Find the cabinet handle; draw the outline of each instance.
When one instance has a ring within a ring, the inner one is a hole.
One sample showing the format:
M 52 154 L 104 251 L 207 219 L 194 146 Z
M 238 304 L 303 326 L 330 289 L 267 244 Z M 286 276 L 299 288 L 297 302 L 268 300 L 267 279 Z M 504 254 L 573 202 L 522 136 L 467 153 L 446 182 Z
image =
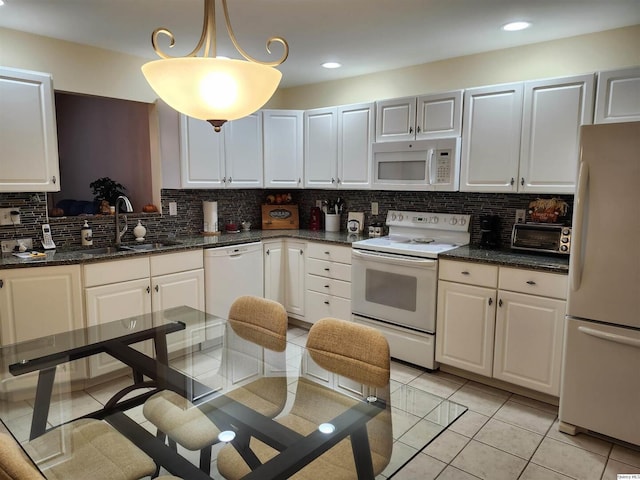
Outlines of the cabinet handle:
M 52 176 L 52 183 L 55 184 L 56 184 L 57 180 L 56 176 Z
M 329 301 L 324 301 L 324 304 L 329 305 L 330 304 Z
M 156 292 L 159 292 L 159 285 L 156 285 L 154 289 L 155 289 Z
M 266 253 L 268 255 L 270 255 L 270 250 L 267 250 Z
M 329 288 L 331 286 L 328 285 L 324 285 L 325 288 Z
M 521 177 L 521 181 L 520 182 L 521 186 L 524 186 L 525 182 L 525 181 L 524 177 Z
M 324 268 L 324 272 L 325 271 L 329 272 L 330 270 L 330 268 Z
M 341 182 L 340 178 L 338 178 L 337 181 L 338 184 L 342 183 Z
M 304 253 L 304 252 L 301 248 L 299 251 L 300 255 L 303 255 Z
M 0 288 L 3 288 L 4 283 L 2 279 L 0 279 Z
M 537 282 L 530 280 L 526 282 L 527 284 L 532 286 L 537 284 L 535 283 Z
M 232 177 L 229 177 L 228 181 L 230 182 L 228 183 L 232 183 Z
M 409 131 L 410 134 L 413 133 L 413 127 L 410 126 Z
M 498 303 L 499 307 L 502 307 L 503 303 L 504 302 L 500 299 Z
M 515 182 L 515 180 L 512 176 L 510 183 L 511 186 L 513 186 Z
M 326 255 L 330 255 L 330 251 L 325 251 L 324 254 Z
M 227 176 L 223 177 L 222 182 L 225 183 L 226 183 L 226 177 Z
M 299 185 L 301 183 L 301 179 L 299 176 L 298 183 Z
M 470 272 L 468 271 L 462 271 L 461 274 L 464 275 L 470 275 Z
M 151 291 L 149 286 L 147 286 L 146 290 L 149 295 L 150 292 Z
M 331 181 L 332 184 L 335 183 L 335 180 L 332 176 Z
M 488 304 L 491 306 L 493 302 L 493 299 L 490 297 L 488 300 Z
M 420 126 L 417 126 L 416 129 L 416 133 L 418 133 L 418 135 L 421 131 L 421 130 Z

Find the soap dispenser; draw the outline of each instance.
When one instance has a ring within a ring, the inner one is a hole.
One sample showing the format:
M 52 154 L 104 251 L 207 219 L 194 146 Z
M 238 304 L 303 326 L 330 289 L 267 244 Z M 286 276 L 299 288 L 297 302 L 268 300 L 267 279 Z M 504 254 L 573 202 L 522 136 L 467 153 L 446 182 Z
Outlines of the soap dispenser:
M 134 227 L 133 231 L 136 241 L 140 242 L 144 241 L 144 238 L 147 232 L 146 228 L 142 225 L 140 220 L 138 220 L 138 224 Z
M 93 244 L 92 230 L 88 223 L 86 219 L 81 229 L 81 237 L 82 245 L 85 246 L 92 246 Z

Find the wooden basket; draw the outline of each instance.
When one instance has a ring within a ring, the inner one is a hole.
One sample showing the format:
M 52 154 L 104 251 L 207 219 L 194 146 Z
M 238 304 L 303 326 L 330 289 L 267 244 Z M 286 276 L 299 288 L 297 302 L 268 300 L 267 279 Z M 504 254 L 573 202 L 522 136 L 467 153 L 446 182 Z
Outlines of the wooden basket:
M 299 214 L 297 205 L 266 205 L 262 205 L 262 230 L 279 229 L 299 229 Z

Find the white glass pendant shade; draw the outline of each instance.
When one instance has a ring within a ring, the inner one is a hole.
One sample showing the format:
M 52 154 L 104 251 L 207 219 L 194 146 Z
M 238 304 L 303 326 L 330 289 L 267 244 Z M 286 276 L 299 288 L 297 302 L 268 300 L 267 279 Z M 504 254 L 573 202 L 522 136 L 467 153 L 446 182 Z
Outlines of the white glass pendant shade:
M 228 121 L 244 117 L 260 109 L 274 95 L 283 74 L 273 67 L 246 61 L 230 59 L 203 57 L 188 57 L 156 60 L 143 65 L 142 71 L 146 79 L 155 92 L 171 107 L 188 116 L 209 121 Z

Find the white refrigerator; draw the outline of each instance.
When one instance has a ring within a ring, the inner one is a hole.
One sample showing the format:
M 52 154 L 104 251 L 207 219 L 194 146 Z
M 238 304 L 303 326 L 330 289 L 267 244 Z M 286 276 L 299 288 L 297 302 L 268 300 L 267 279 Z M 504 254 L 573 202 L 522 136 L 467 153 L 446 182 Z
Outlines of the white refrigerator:
M 586 429 L 640 446 L 640 122 L 582 126 L 578 185 L 574 205 L 568 296 L 559 415 L 561 432 L 572 433 Z

